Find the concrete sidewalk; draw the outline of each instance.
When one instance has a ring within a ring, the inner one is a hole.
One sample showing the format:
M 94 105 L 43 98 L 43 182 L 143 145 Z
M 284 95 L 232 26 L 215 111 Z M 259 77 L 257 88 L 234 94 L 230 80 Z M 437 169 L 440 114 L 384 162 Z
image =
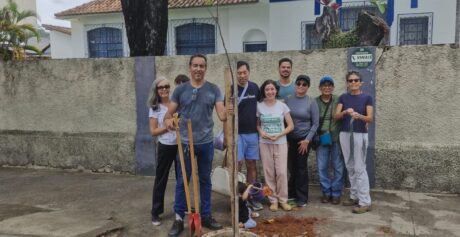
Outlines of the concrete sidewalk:
M 122 175 L 84 173 L 55 170 L 38 170 L 11 168 L 0 168 L 0 236 L 97 236 L 118 229 L 122 229 L 120 236 L 156 236 L 161 237 L 166 236 L 173 220 L 172 205 L 174 198 L 174 179 L 168 185 L 166 199 L 166 211 L 162 216 L 162 225 L 154 228 L 150 221 L 151 196 L 153 181 L 153 177 Z M 320 193 L 318 186 L 310 186 L 310 201 L 308 206 L 290 214 L 308 217 L 313 216 L 325 219 L 316 225 L 316 233 L 321 236 L 460 236 L 460 195 L 425 194 L 402 191 L 382 191 L 374 190 L 371 195 L 373 199 L 373 210 L 369 213 L 358 215 L 350 213 L 352 208 L 319 203 Z M 231 225 L 229 198 L 213 193 L 213 216 L 226 227 Z M 261 213 L 261 218 L 287 214 L 282 211 L 271 213 L 266 209 Z M 187 230 L 181 236 L 186 236 Z

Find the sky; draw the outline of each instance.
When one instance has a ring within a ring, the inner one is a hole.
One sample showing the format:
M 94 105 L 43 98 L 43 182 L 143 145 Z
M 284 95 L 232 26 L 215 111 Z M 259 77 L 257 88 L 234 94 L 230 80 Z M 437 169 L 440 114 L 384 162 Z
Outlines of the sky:
M 89 2 L 92 0 L 36 0 L 37 8 L 37 13 L 39 17 L 39 24 L 45 24 L 61 26 L 70 27 L 70 22 L 65 20 L 57 20 L 54 16 L 55 13 L 65 10 L 69 9 L 87 2 Z

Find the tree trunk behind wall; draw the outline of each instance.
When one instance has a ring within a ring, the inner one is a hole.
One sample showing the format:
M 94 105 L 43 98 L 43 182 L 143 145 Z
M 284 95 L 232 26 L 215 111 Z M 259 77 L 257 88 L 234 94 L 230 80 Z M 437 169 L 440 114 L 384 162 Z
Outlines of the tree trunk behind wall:
M 130 56 L 159 56 L 164 55 L 166 45 L 168 21 L 168 0 L 121 0 L 122 7 L 130 51 Z

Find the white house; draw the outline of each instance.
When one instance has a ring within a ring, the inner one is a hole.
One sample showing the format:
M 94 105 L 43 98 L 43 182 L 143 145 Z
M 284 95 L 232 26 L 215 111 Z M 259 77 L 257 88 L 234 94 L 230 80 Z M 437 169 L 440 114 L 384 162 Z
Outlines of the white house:
M 220 4 L 218 17 L 226 47 L 229 52 L 246 52 L 311 49 L 320 47 L 319 40 L 311 31 L 314 21 L 321 12 L 322 7 L 313 0 L 218 0 Z M 51 41 L 53 58 L 61 58 L 72 57 L 80 58 L 95 57 L 117 57 L 129 55 L 129 50 L 120 0 L 97 0 L 54 14 L 57 18 L 71 21 L 71 34 L 63 37 L 52 37 Z M 456 26 L 456 0 L 387 0 L 394 7 L 390 7 L 386 10 L 392 14 L 392 20 L 390 40 L 390 45 L 425 44 L 443 44 L 455 42 Z M 169 0 L 169 18 L 167 54 L 174 55 L 200 53 L 223 53 L 224 51 L 218 32 L 218 28 L 213 17 L 217 16 L 216 7 L 204 6 L 204 0 Z M 356 22 L 358 12 L 364 8 L 377 13 L 376 8 L 370 4 L 368 0 L 336 0 L 342 7 L 339 12 L 340 24 L 344 31 L 353 28 Z

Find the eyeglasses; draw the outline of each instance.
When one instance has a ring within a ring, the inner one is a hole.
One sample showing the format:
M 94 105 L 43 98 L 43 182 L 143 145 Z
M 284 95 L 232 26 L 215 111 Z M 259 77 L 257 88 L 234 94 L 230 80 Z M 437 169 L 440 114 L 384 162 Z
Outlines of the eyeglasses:
M 349 83 L 354 83 L 352 82 L 357 83 L 361 81 L 361 79 L 360 79 L 351 79 L 347 80 L 348 82 Z
M 198 89 L 196 89 L 196 88 L 192 90 L 192 96 L 191 100 L 194 101 L 195 101 L 197 97 Z
M 296 85 L 299 86 L 307 87 L 309 85 L 306 83 L 297 82 Z
M 158 85 L 157 90 L 167 89 L 165 90 L 170 89 L 170 85 L 165 85 L 163 86 L 159 86 Z

